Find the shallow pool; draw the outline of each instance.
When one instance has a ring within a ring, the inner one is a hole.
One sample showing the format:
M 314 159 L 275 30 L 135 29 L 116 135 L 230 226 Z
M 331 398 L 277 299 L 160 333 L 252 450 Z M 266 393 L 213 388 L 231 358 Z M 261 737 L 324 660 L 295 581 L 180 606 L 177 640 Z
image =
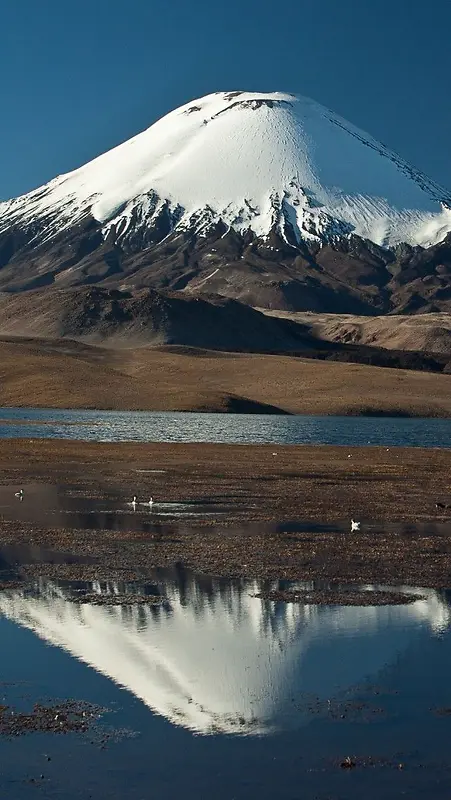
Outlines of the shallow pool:
M 196 575 L 179 565 L 170 570 L 156 570 L 150 584 L 74 583 L 37 579 L 31 588 L 0 591 L 0 620 L 2 703 L 21 704 L 39 699 L 71 697 L 106 708 L 98 727 L 118 733 L 102 739 L 76 734 L 32 734 L 12 740 L 0 739 L 0 788 L 6 797 L 28 797 L 32 778 L 47 796 L 70 798 L 106 797 L 137 800 L 146 797 L 229 798 L 352 798 L 444 798 L 451 789 L 449 666 L 451 662 L 450 592 L 403 588 L 424 595 L 410 605 L 367 607 L 318 606 L 273 602 L 253 596 L 262 589 L 294 587 L 296 583 L 217 579 Z M 130 591 L 163 595 L 164 605 L 100 605 L 76 602 L 81 593 L 126 594 Z

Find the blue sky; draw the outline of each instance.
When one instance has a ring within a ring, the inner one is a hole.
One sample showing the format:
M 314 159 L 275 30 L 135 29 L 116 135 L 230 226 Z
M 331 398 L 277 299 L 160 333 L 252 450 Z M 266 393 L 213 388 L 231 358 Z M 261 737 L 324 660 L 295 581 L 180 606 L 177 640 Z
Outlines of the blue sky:
M 85 162 L 145 128 L 169 110 L 189 100 L 217 90 L 283 90 L 312 96 L 384 142 L 438 181 L 451 188 L 451 108 L 449 84 L 449 32 L 451 21 L 450 0 L 286 0 L 283 4 L 262 0 L 190 0 L 76 0 L 7 0 L 0 4 L 2 123 L 0 127 L 0 198 L 5 199 L 26 191 Z

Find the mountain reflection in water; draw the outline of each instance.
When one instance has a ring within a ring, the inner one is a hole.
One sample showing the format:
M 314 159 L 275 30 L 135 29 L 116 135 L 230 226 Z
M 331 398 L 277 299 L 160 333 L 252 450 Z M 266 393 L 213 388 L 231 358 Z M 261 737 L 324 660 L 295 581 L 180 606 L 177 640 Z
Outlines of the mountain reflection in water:
M 439 633 L 449 625 L 450 609 L 443 594 L 430 590 L 421 590 L 425 598 L 408 605 L 369 607 L 322 606 L 276 603 L 251 596 L 263 588 L 260 581 L 212 579 L 197 576 L 181 568 L 155 572 L 155 584 L 169 602 L 161 606 L 103 606 L 73 603 L 77 589 L 105 593 L 131 590 L 118 584 L 71 584 L 39 579 L 32 590 L 15 590 L 0 593 L 0 612 L 13 621 L 33 630 L 40 638 L 62 648 L 133 693 L 154 712 L 183 727 L 202 734 L 222 733 L 248 735 L 260 735 L 301 726 L 308 716 L 298 706 L 303 697 L 311 696 L 327 700 L 374 677 L 424 634 Z M 280 587 L 278 582 L 264 585 L 265 589 Z

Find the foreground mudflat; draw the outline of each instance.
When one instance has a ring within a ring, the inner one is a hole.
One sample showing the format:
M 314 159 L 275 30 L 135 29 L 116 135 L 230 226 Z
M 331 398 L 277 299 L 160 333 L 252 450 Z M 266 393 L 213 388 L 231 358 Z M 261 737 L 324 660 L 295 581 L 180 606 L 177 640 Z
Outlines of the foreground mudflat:
M 322 447 L 137 444 L 95 444 L 65 441 L 15 441 L 0 441 L 0 465 L 3 490 L 14 495 L 14 488 L 25 486 L 24 498 L 14 516 L 7 508 L 2 514 L 1 543 L 7 545 L 33 544 L 74 555 L 80 563 L 55 563 L 55 557 L 38 557 L 39 565 L 29 564 L 27 571 L 50 575 L 93 578 L 142 578 L 151 567 L 181 562 L 208 574 L 275 578 L 320 579 L 358 583 L 371 582 L 441 587 L 449 585 L 451 574 L 451 526 L 447 525 L 450 501 L 451 451 L 445 450 Z M 41 518 L 26 485 L 62 486 L 61 492 L 72 495 L 86 512 L 78 527 L 63 521 L 75 518 L 54 513 L 50 518 Z M 88 513 L 93 500 L 120 509 L 127 525 L 113 526 L 98 522 Z M 134 494 L 143 502 L 153 495 L 156 509 L 141 507 L 133 518 L 129 504 Z M 178 512 L 179 505 L 204 509 L 193 516 Z M 350 518 L 361 521 L 361 530 L 350 533 Z M 163 515 L 158 511 L 159 503 L 169 508 Z

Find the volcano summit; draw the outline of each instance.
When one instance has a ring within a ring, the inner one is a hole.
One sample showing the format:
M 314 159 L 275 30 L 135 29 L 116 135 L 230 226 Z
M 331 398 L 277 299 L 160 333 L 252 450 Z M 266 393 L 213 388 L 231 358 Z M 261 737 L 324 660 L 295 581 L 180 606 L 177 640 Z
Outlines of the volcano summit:
M 451 230 L 451 195 L 390 150 L 322 106 L 306 98 L 280 93 L 233 92 L 212 94 L 173 111 L 140 134 L 80 168 L 24 196 L 0 204 L 0 291 L 16 291 L 56 284 L 61 288 L 95 283 L 130 290 L 148 287 L 223 294 L 251 304 L 276 308 L 367 312 L 401 310 L 442 308 L 443 273 L 434 273 L 437 263 L 447 270 L 448 244 L 446 237 Z M 404 286 L 426 275 L 432 277 L 427 288 L 408 290 Z M 404 269 L 410 269 L 408 281 L 397 279 Z

